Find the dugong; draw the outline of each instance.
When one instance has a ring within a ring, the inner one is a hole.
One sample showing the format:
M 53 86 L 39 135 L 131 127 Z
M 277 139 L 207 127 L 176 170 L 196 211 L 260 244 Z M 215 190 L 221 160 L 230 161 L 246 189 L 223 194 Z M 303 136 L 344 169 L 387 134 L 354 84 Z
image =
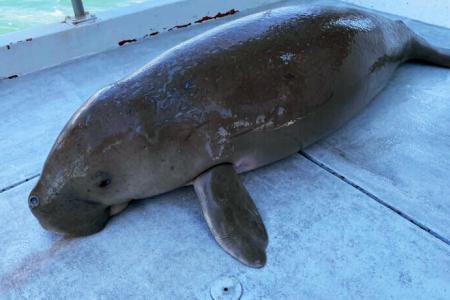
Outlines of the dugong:
M 75 113 L 59 135 L 46 161 L 39 179 L 28 199 L 31 211 L 45 229 L 74 236 L 90 235 L 101 230 L 112 215 L 118 213 L 130 200 L 147 198 L 190 184 L 194 186 L 206 221 L 217 242 L 231 255 L 248 266 L 261 267 L 265 265 L 268 236 L 261 217 L 251 197 L 239 179 L 239 173 L 250 171 L 291 155 L 337 129 L 359 112 L 384 88 L 398 66 L 406 61 L 415 59 L 450 68 L 450 50 L 433 47 L 413 32 L 401 21 L 395 21 L 352 8 L 311 5 L 284 7 L 250 15 L 214 28 L 167 51 L 133 74 L 101 90 L 87 100 Z

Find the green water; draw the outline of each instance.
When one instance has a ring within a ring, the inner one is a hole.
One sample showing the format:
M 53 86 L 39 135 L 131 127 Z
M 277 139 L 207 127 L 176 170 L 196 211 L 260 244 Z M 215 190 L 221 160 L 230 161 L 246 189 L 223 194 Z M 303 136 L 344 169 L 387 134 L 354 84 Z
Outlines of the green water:
M 72 15 L 73 13 L 70 0 L 0 0 L 0 34 L 15 31 L 22 29 L 31 27 L 36 25 L 62 21 L 66 15 Z M 149 0 L 83 0 L 84 5 L 86 10 L 92 13 L 103 11 L 108 9 L 127 6 L 133 4 L 145 2 Z

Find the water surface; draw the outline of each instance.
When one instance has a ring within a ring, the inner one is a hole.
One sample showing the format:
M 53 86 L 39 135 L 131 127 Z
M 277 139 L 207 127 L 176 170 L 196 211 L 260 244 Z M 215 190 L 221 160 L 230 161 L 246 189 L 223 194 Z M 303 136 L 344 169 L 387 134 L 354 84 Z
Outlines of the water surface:
M 22 29 L 27 28 L 41 24 L 45 24 L 64 20 L 65 16 L 73 14 L 72 8 L 70 0 L 0 0 L 0 34 L 15 31 Z M 92 13 L 103 11 L 108 9 L 127 6 L 133 4 L 145 2 L 150 0 L 84 0 L 83 2 L 86 10 Z

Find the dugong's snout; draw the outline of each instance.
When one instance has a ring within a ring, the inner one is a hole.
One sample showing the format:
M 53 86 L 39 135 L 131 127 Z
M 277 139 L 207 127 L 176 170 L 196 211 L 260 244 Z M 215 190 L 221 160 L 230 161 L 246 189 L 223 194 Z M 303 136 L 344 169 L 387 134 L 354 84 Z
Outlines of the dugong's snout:
M 103 229 L 110 217 L 110 208 L 102 204 L 90 201 L 78 200 L 70 197 L 56 196 L 45 198 L 34 190 L 33 190 L 28 199 L 28 204 L 31 211 L 38 220 L 42 227 L 50 231 L 60 234 L 72 236 L 83 236 L 93 234 Z

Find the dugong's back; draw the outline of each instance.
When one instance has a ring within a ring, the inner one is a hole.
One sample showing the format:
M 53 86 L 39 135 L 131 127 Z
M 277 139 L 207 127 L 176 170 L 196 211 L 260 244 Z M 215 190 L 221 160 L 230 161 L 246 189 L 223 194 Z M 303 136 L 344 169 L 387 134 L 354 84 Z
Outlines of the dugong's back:
M 202 128 L 205 142 L 209 144 L 209 154 L 214 161 L 233 161 L 239 170 L 248 170 L 286 156 L 315 141 L 329 131 L 339 126 L 370 101 L 383 86 L 391 73 L 404 58 L 405 48 L 411 34 L 403 24 L 350 9 L 320 7 L 289 7 L 255 15 L 218 28 L 185 43 L 161 56 L 131 78 L 151 92 L 156 105 L 157 117 L 162 123 L 173 118 L 207 125 Z M 243 162 L 242 157 L 252 156 L 252 162 Z

